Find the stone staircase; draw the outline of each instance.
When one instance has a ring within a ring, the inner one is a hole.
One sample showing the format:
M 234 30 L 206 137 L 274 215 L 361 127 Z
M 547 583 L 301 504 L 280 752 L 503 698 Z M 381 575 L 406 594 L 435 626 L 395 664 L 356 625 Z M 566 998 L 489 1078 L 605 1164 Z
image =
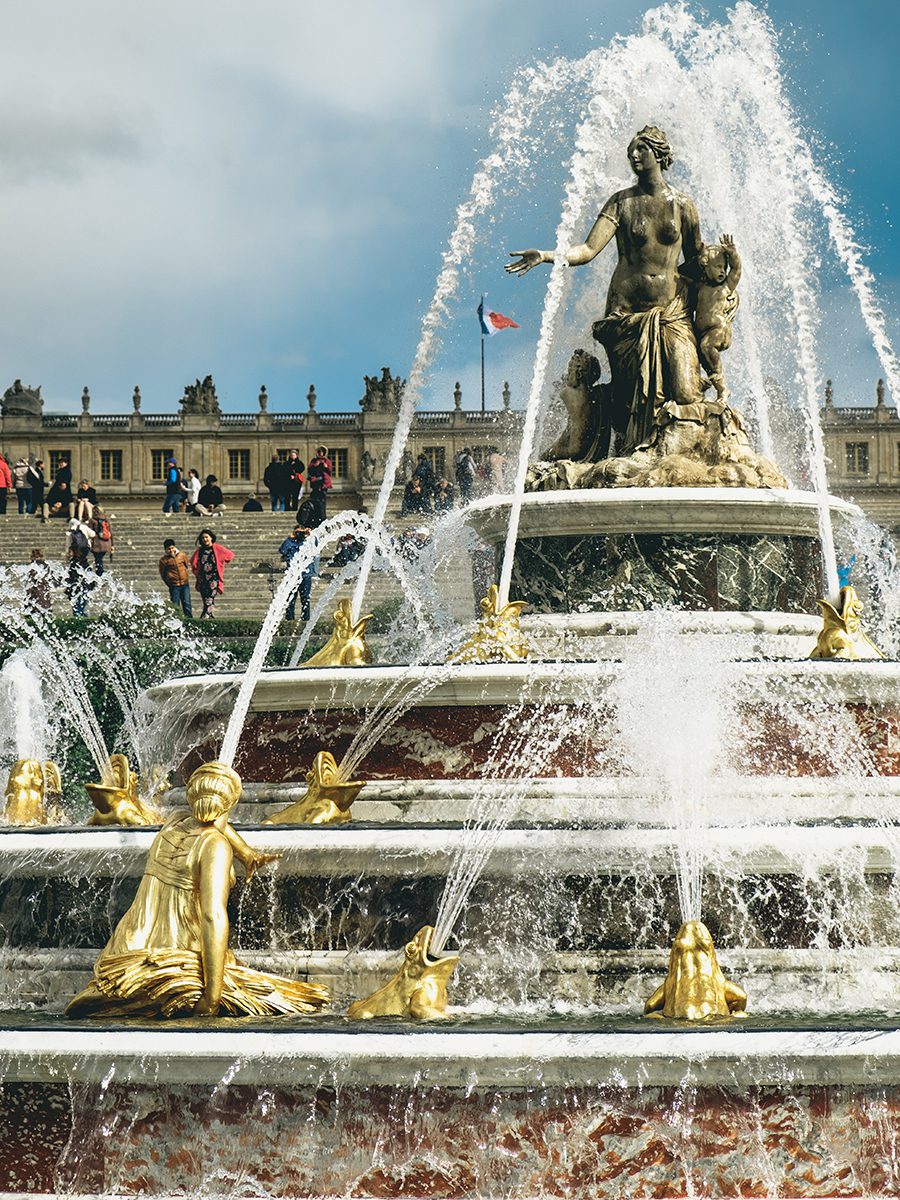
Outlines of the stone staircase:
M 227 513 L 211 519 L 181 514 L 165 516 L 158 510 L 116 512 L 115 505 L 108 506 L 115 553 L 105 564 L 117 577 L 133 585 L 140 595 L 167 594 L 157 569 L 165 538 L 171 537 L 190 556 L 201 528 L 208 526 L 216 531 L 217 539 L 235 552 L 235 558 L 226 568 L 225 591 L 215 607 L 218 618 L 263 618 L 283 570 L 277 549 L 294 525 L 292 513 Z M 67 522 L 57 517 L 42 525 L 37 518 L 10 513 L 0 517 L 0 566 L 28 563 L 32 547 L 40 547 L 48 561 L 61 560 L 65 555 Z M 454 615 L 463 622 L 473 619 L 471 570 L 467 554 L 459 562 L 441 573 L 438 584 Z M 373 571 L 367 588 L 366 605 L 369 610 L 402 593 L 394 576 L 387 572 Z M 336 552 L 336 545 L 320 563 L 321 579 L 313 585 L 312 601 L 335 571 L 327 565 L 329 555 Z M 398 532 L 413 522 L 399 517 L 390 523 Z M 195 616 L 200 612 L 199 597 L 194 596 Z M 350 595 L 349 587 L 339 594 Z

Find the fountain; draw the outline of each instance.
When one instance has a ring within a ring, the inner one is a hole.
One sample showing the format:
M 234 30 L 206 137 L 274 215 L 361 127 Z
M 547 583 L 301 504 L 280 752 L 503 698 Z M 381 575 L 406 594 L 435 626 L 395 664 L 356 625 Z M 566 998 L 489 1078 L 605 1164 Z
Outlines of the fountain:
M 5 1084 L 0 1187 L 35 1194 L 268 1196 L 865 1195 L 897 1193 L 898 1090 L 900 663 L 880 656 L 881 629 L 863 632 L 860 594 L 837 586 L 837 553 L 860 529 L 860 512 L 828 494 L 817 423 L 811 212 L 821 214 L 852 277 L 889 379 L 894 357 L 854 241 L 784 102 L 772 29 L 752 5 L 740 2 L 724 24 L 698 24 L 681 5 L 650 11 L 638 35 L 519 78 L 452 238 L 423 333 L 374 521 L 334 517 L 291 562 L 246 672 L 201 672 L 155 683 L 146 702 L 186 713 L 178 743 L 191 813 L 175 812 L 158 833 L 144 828 L 15 828 L 0 833 L 0 908 L 7 920 L 0 1039 Z M 465 521 L 494 550 L 496 574 L 477 625 L 448 641 L 439 614 L 425 614 L 415 574 L 403 575 L 416 661 L 372 663 L 361 612 L 371 555 L 364 556 L 353 602 L 340 601 L 327 654 L 273 670 L 265 658 L 283 611 L 319 545 L 349 528 L 391 560 L 382 519 L 413 407 L 480 216 L 524 161 L 541 106 L 575 97 L 581 123 L 554 249 L 514 255 L 513 271 L 551 267 L 514 489 L 470 504 Z M 810 448 L 806 462 L 780 444 L 768 405 L 770 368 L 795 389 Z M 604 316 L 568 270 L 596 258 L 611 278 Z M 247 870 L 230 897 L 232 856 Z

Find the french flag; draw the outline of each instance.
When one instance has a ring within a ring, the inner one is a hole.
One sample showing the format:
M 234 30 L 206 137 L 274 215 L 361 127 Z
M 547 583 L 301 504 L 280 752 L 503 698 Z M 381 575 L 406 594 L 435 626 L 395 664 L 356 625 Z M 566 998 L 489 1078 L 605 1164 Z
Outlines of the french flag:
M 484 303 L 483 296 L 477 310 L 483 335 L 491 336 L 506 328 L 517 328 L 521 327 L 514 320 L 500 313 L 485 308 Z

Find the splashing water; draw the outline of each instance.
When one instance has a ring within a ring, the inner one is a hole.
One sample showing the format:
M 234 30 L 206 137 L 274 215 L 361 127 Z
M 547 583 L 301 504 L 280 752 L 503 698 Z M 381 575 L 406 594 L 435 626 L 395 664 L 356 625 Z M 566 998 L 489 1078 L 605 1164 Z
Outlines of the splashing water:
M 48 720 L 39 677 L 29 662 L 25 651 L 17 651 L 8 658 L 0 671 L 0 710 L 12 718 L 11 738 L 14 758 L 19 759 L 44 760 L 49 756 L 46 735 Z

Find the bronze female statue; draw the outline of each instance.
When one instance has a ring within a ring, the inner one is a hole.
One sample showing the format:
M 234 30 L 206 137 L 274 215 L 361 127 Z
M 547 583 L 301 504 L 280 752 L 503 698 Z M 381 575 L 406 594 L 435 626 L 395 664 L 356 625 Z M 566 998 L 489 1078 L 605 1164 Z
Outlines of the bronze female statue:
M 137 895 L 96 962 L 91 983 L 67 1006 L 68 1015 L 213 1016 L 217 1014 L 267 1016 L 315 1011 L 329 1000 L 328 990 L 318 985 L 269 975 L 243 966 L 229 949 L 228 895 L 234 882 L 233 859 L 236 855 L 249 875 L 274 857 L 253 851 L 228 822 L 228 815 L 241 795 L 241 778 L 226 763 L 208 762 L 194 772 L 187 783 L 188 812 L 179 812 L 167 821 L 153 841 Z
M 617 456 L 595 470 L 561 470 L 562 486 L 650 485 L 668 483 L 786 486 L 776 467 L 750 450 L 739 414 L 730 407 L 717 360 L 718 380 L 702 378 L 694 318 L 699 261 L 703 246 L 695 203 L 667 183 L 663 175 L 673 160 L 667 136 L 657 127 L 647 125 L 630 142 L 627 155 L 637 182 L 608 199 L 584 242 L 566 251 L 566 262 L 573 267 L 591 262 L 615 238 L 619 257 L 608 290 L 605 315 L 593 325 L 593 337 L 605 347 L 613 380 L 595 391 L 605 411 L 594 422 L 595 427 L 610 426 L 615 435 L 614 449 L 596 442 L 595 463 L 612 453 Z M 520 276 L 542 263 L 554 263 L 554 252 L 532 249 L 513 253 L 505 271 Z M 531 486 L 561 486 L 539 471 Z M 703 392 L 715 383 L 717 397 L 706 401 Z
M 633 137 L 627 153 L 637 183 L 614 194 L 604 205 L 585 242 L 567 251 L 567 262 L 572 266 L 590 263 L 615 236 L 619 258 L 608 291 L 605 316 L 594 324 L 594 337 L 607 349 L 612 375 L 612 424 L 618 435 L 617 454 L 629 455 L 650 437 L 660 409 L 669 404 L 671 417 L 698 417 L 703 396 L 687 281 L 679 272 L 680 259 L 694 260 L 702 247 L 697 209 L 691 200 L 668 185 L 662 175 L 673 160 L 666 134 L 650 125 Z M 553 252 L 529 250 L 514 253 L 519 261 L 507 265 L 507 272 L 522 275 L 540 263 L 553 263 Z

